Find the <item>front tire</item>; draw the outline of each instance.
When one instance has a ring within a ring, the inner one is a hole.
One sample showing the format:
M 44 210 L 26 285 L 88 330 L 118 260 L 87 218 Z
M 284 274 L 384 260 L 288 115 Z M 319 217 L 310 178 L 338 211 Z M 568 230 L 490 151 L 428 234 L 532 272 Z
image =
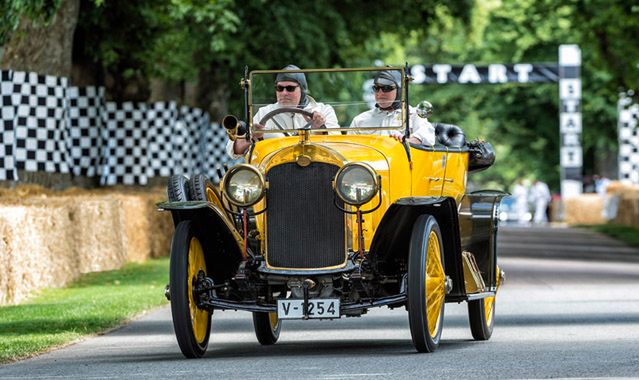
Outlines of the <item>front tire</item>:
M 211 311 L 199 308 L 193 291 L 193 287 L 198 274 L 201 270 L 206 275 L 207 271 L 202 246 L 198 238 L 194 234 L 190 220 L 179 222 L 173 237 L 170 260 L 170 281 L 171 309 L 174 329 L 180 349 L 186 358 L 200 358 L 207 350 L 211 326 Z
M 264 312 L 253 312 L 253 320 L 256 336 L 260 344 L 265 345 L 271 345 L 276 343 L 279 338 L 281 327 L 281 321 L 278 319 L 277 312 L 266 313 Z
M 445 294 L 445 277 L 443 257 L 443 248 L 440 229 L 435 218 L 430 215 L 423 215 L 418 218 L 413 227 L 410 244 L 408 270 L 407 306 L 409 317 L 409 324 L 413 343 L 418 352 L 433 352 L 439 345 L 443 327 Z

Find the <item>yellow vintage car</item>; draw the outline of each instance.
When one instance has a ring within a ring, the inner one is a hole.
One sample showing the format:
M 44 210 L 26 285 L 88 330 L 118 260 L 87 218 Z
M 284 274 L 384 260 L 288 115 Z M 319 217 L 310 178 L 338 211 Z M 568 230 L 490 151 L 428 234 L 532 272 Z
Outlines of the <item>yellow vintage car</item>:
M 165 293 L 171 304 L 173 322 L 179 347 L 186 357 L 201 357 L 207 349 L 214 310 L 240 310 L 252 312 L 257 340 L 264 345 L 275 344 L 287 319 L 335 319 L 364 316 L 368 309 L 384 306 L 407 309 L 413 344 L 418 352 L 432 352 L 440 345 L 445 303 L 467 301 L 472 335 L 477 340 L 488 340 L 493 330 L 496 294 L 503 277 L 496 258 L 498 204 L 505 193 L 498 191 L 466 192 L 467 174 L 490 167 L 495 157 L 489 143 L 476 140 L 467 142 L 462 130 L 454 125 L 433 123 L 435 144 L 411 144 L 412 123 L 423 125 L 429 115 L 427 101 L 414 108 L 409 106 L 409 78 L 404 67 L 375 67 L 355 69 L 269 70 L 245 73 L 241 83 L 245 94 L 245 108 L 243 117 L 228 116 L 222 121 L 232 144 L 250 145 L 244 156 L 245 162 L 231 167 L 216 187 L 204 175 L 174 176 L 168 181 L 168 201 L 158 204 L 159 209 L 171 211 L 175 226 L 170 258 L 170 281 Z M 336 112 L 325 118 L 326 129 L 314 129 L 312 109 L 275 104 L 274 81 L 278 92 L 297 91 L 295 83 L 277 82 L 282 73 L 304 74 L 307 95 L 322 100 L 323 109 Z M 375 84 L 381 70 L 392 72 L 398 79 L 394 122 L 362 126 L 352 120 L 376 106 L 370 91 L 384 92 L 388 89 Z M 308 122 L 287 129 L 286 119 L 299 117 Z M 274 128 L 259 129 L 278 117 L 282 121 Z

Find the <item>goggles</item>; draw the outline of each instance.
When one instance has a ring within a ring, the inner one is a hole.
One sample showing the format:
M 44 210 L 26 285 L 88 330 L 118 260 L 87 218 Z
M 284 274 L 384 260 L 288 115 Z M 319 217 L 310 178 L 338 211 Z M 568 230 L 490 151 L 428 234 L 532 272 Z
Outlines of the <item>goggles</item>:
M 290 93 L 294 92 L 299 86 L 292 85 L 284 86 L 276 85 L 275 88 L 277 92 L 282 92 L 285 90 Z
M 380 90 L 385 93 L 391 92 L 392 91 L 396 89 L 396 87 L 391 85 L 374 85 L 373 88 L 374 92 L 379 92 Z

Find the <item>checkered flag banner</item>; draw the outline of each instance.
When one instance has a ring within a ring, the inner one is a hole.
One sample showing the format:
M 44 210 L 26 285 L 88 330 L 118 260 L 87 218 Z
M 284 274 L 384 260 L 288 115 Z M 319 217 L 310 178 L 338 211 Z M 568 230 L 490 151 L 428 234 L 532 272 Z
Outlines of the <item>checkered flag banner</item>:
M 173 133 L 177 118 L 177 106 L 175 102 L 157 102 L 150 105 L 147 111 L 147 116 L 149 125 L 148 134 L 148 164 L 146 176 L 150 177 L 167 177 L 175 173 L 176 157 L 174 156 Z
M 69 173 L 73 176 L 99 177 L 101 185 L 146 185 L 150 177 L 167 177 L 174 174 L 206 174 L 214 183 L 219 181 L 218 170 L 224 163 L 234 163 L 225 153 L 226 131 L 217 124 L 211 124 L 208 113 L 200 109 L 177 105 L 175 102 L 135 103 L 130 102 L 119 104 L 104 101 L 104 87 L 82 87 L 68 86 L 66 79 L 32 73 L 3 70 L 0 77 L 1 100 L 0 167 L 0 180 L 18 181 L 18 170 L 53 173 Z
M 66 144 L 68 164 L 73 175 L 78 176 L 94 177 L 98 175 L 101 155 L 102 139 L 100 132 L 102 125 L 102 117 L 101 113 L 104 108 L 104 87 L 67 87 L 67 96 L 69 107 L 67 115 L 67 135 Z
M 65 145 L 66 135 L 65 127 L 66 95 L 67 79 L 24 72 L 13 72 L 14 96 L 18 96 L 13 123 L 15 147 L 14 156 L 16 169 L 21 170 L 54 173 L 69 173 Z
M 639 184 L 639 129 L 638 125 L 639 115 L 639 104 L 633 101 L 634 92 L 630 91 L 626 94 L 622 94 L 618 104 L 618 113 L 619 117 L 618 124 L 619 154 L 618 160 L 619 164 L 619 178 L 621 181 L 630 182 L 634 184 Z
M 14 127 L 15 109 L 14 104 L 17 104 L 17 99 L 14 101 L 13 97 L 18 98 L 19 88 L 15 91 L 12 79 L 13 73 L 7 70 L 2 70 L 0 73 L 0 121 L 2 126 L 2 130 L 0 134 L 0 180 L 5 180 L 14 181 L 18 179 L 14 161 L 14 151 L 15 147 L 14 138 Z
M 130 185 L 146 185 L 148 181 L 147 172 L 148 163 L 147 150 L 148 143 L 147 134 L 149 122 L 146 116 L 147 108 L 146 103 L 137 103 L 127 102 L 120 104 L 107 101 L 105 110 L 102 114 L 104 127 L 102 131 L 104 164 L 100 181 L 101 185 L 115 185 L 119 184 Z

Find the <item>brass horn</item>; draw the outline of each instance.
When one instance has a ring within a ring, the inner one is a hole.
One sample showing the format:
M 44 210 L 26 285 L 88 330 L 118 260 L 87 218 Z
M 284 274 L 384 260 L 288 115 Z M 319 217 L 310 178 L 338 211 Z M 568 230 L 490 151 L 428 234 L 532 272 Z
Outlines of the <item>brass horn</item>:
M 238 136 L 242 136 L 246 134 L 248 128 L 245 122 L 240 120 L 233 115 L 226 115 L 222 120 L 222 124 L 226 131 L 228 135 L 230 140 L 234 141 Z

